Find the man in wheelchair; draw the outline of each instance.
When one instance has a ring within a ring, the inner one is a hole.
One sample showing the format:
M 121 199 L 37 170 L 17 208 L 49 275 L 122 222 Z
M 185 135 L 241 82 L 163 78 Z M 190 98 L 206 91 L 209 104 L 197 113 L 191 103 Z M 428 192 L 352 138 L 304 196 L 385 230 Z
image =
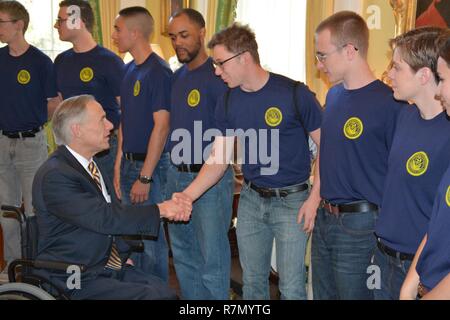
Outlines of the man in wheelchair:
M 36 274 L 45 278 L 62 289 L 70 299 L 174 299 L 177 295 L 161 279 L 137 270 L 128 259 L 130 244 L 121 237 L 135 235 L 157 237 L 159 232 L 160 217 L 175 221 L 186 221 L 190 218 L 192 203 L 186 196 L 179 195 L 172 200 L 156 205 L 142 206 L 123 206 L 116 197 L 112 184 L 107 175 L 102 175 L 102 168 L 95 161 L 94 155 L 109 147 L 109 136 L 112 125 L 106 118 L 101 105 L 91 96 L 85 95 L 71 98 L 61 103 L 53 117 L 53 128 L 59 148 L 38 170 L 33 183 L 33 205 L 35 209 L 39 233 L 37 255 L 36 259 L 55 263 L 52 269 L 39 269 Z M 59 265 L 55 262 L 64 262 L 66 265 Z M 77 272 L 81 272 L 77 283 Z M 67 271 L 63 266 L 71 266 Z

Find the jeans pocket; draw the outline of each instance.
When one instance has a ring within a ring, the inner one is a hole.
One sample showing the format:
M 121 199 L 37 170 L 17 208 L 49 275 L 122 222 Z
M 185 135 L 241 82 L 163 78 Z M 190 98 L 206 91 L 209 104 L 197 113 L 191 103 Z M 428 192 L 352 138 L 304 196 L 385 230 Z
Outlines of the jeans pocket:
M 372 236 L 374 232 L 376 219 L 376 213 L 371 211 L 372 212 L 350 213 L 346 213 L 342 214 L 339 218 L 339 224 L 342 230 L 346 233 L 351 235 L 360 236 L 364 236 L 368 235 Z

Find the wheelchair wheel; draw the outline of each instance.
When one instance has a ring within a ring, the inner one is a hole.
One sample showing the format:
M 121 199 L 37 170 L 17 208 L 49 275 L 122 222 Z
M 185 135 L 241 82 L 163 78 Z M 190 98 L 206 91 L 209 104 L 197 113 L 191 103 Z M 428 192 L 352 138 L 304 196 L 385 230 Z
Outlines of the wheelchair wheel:
M 9 283 L 0 286 L 0 300 L 54 300 L 56 299 L 42 289 L 25 283 Z

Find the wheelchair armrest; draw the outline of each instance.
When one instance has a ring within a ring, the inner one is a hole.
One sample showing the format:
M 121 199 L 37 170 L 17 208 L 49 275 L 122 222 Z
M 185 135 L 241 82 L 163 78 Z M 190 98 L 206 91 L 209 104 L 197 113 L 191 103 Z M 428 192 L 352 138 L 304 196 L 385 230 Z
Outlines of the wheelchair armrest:
M 25 215 L 22 211 L 20 207 L 11 206 L 7 205 L 3 205 L 2 204 L 1 209 L 3 212 L 4 210 L 3 217 L 7 218 L 11 218 L 15 219 L 21 223 L 25 221 L 26 220 L 26 216 Z
M 20 259 L 16 259 L 9 264 L 8 271 L 8 276 L 10 280 L 16 278 L 16 267 L 19 266 L 28 267 L 36 269 L 54 270 L 59 271 L 67 272 L 68 268 L 71 266 L 77 266 L 83 274 L 87 269 L 86 265 L 52 261 L 34 260 Z

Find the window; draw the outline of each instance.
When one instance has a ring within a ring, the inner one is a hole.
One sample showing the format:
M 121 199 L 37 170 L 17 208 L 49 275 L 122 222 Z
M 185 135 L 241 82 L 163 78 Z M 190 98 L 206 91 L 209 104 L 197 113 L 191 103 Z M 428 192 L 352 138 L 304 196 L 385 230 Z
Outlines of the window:
M 34 46 L 38 48 L 46 54 L 53 60 L 59 53 L 72 47 L 71 43 L 59 41 L 59 39 L 57 30 L 53 28 L 53 26 L 57 17 L 59 9 L 59 2 L 62 0 L 17 0 L 22 4 L 23 4 L 28 11 L 30 16 L 30 23 L 27 31 L 25 35 L 27 41 Z
M 305 63 L 306 19 L 306 0 L 239 0 L 236 12 L 236 21 L 249 25 L 255 31 L 260 53 L 261 63 L 267 70 L 287 76 L 296 80 L 305 81 L 306 78 Z

